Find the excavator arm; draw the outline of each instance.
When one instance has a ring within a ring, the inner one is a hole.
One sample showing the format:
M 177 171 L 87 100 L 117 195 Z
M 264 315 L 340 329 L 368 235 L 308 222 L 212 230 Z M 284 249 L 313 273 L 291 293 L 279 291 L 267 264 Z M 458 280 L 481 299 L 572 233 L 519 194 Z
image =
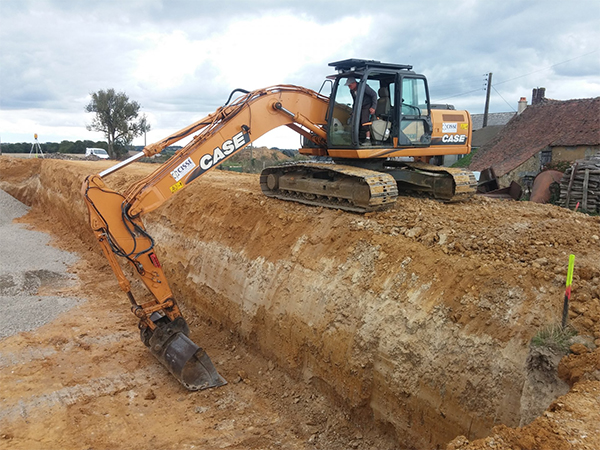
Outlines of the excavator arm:
M 148 156 L 158 153 L 167 146 L 197 131 L 199 132 L 190 143 L 154 172 L 129 188 L 125 194 L 130 208 L 130 215 L 135 216 L 149 212 L 161 205 L 165 200 L 201 175 L 215 167 L 243 148 L 253 140 L 280 126 L 285 125 L 309 138 L 318 145 L 325 147 L 326 132 L 323 128 L 329 99 L 309 89 L 293 86 L 278 86 L 249 93 L 231 105 L 223 107 L 195 124 L 174 134 L 160 142 L 149 146 L 143 152 Z
M 195 123 L 154 144 L 147 146 L 141 153 L 98 174 L 87 177 L 82 186 L 82 193 L 89 212 L 90 225 L 118 281 L 120 288 L 127 294 L 133 313 L 138 317 L 142 340 L 156 358 L 188 389 L 196 390 L 219 386 L 226 383 L 216 370 L 207 354 L 189 338 L 189 328 L 178 307 L 154 249 L 154 241 L 146 230 L 141 217 L 157 208 L 200 176 L 213 169 L 265 133 L 282 125 L 286 125 L 314 142 L 317 146 L 325 147 L 326 133 L 325 129 L 328 98 L 308 89 L 284 85 L 250 92 Z M 196 134 L 189 143 L 151 174 L 133 184 L 123 194 L 105 185 L 106 177 L 145 156 L 149 157 L 192 134 Z M 150 300 L 140 303 L 133 295 L 130 283 L 120 264 L 119 258 L 124 258 L 138 275 L 151 294 Z

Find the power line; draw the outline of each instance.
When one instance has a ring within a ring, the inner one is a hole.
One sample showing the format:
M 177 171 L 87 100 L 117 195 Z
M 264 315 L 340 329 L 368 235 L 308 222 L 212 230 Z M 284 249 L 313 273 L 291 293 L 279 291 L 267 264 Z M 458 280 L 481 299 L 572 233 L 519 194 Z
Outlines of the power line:
M 552 68 L 572 61 L 589 55 L 598 52 L 598 50 L 594 50 L 585 54 L 577 56 L 573 58 L 563 61 L 554 64 L 548 67 L 541 69 L 513 78 L 495 83 L 495 85 L 503 84 L 518 79 L 528 76 L 532 74 L 551 69 Z M 468 91 L 438 100 L 441 101 L 453 98 L 470 94 L 474 92 L 480 91 L 482 89 L 477 89 Z M 485 73 L 484 76 L 488 76 Z M 474 76 L 469 78 L 475 78 Z
M 439 101 L 447 100 L 448 99 L 457 97 L 469 94 L 475 92 L 481 91 L 484 90 L 480 88 L 478 89 L 477 89 L 459 94 L 458 94 L 441 99 Z
M 546 70 L 548 70 L 559 65 L 584 57 L 594 53 L 598 51 L 599 50 L 595 50 L 588 53 L 581 55 L 575 57 L 561 62 L 557 63 L 545 68 L 541 69 L 507 80 L 495 83 L 497 85 L 501 84 L 521 78 L 525 77 L 532 74 L 540 72 Z
M 512 110 L 516 112 L 516 111 L 508 101 L 506 101 L 502 95 L 497 91 L 494 85 L 492 85 L 492 88 L 504 101 Z
M 486 78 L 487 74 L 483 74 L 479 76 L 463 77 L 460 78 L 451 83 L 446 83 L 440 84 L 436 83 L 435 86 L 436 88 L 450 86 L 454 86 L 466 84 L 465 82 L 468 80 L 479 79 L 481 79 L 482 76 Z

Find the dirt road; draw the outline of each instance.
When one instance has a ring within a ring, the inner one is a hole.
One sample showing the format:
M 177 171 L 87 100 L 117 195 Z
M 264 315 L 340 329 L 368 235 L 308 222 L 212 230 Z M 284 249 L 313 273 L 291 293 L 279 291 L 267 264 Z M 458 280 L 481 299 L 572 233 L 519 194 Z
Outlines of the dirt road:
M 599 448 L 600 352 L 592 347 L 600 343 L 600 307 L 598 245 L 600 220 L 554 207 L 477 199 L 467 205 L 442 205 L 426 199 L 404 198 L 389 212 L 360 216 L 273 201 L 261 196 L 256 176 L 212 172 L 147 218 L 149 230 L 159 243 L 159 253 L 193 330 L 192 337 L 205 348 L 229 385 L 197 394 L 185 392 L 140 344 L 135 320 L 89 232 L 78 190 L 84 175 L 102 170 L 104 162 L 15 161 L 0 157 L 0 187 L 34 207 L 22 220 L 52 234 L 56 246 L 78 254 L 80 259 L 71 269 L 80 282 L 42 293 L 88 299 L 37 330 L 4 338 L 0 353 L 2 397 L 0 417 L 0 448 L 195 448 L 442 448 L 457 435 L 493 440 L 470 443 L 458 437 L 449 448 L 496 448 L 494 442 L 503 442 L 504 448 Z M 522 429 L 518 427 L 529 340 L 541 327 L 560 318 L 566 262 L 571 251 L 578 256 L 570 321 L 590 344 L 562 361 L 560 376 L 575 387 L 547 413 Z M 150 169 L 137 166 L 110 181 L 119 189 Z

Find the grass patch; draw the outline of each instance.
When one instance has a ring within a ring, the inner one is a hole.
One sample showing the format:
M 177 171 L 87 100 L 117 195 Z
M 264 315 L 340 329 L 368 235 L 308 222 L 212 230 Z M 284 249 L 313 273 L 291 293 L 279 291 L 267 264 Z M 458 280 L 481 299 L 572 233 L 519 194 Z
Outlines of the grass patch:
M 462 158 L 455 162 L 451 167 L 456 168 L 466 168 L 469 166 L 474 155 L 477 153 L 478 149 L 472 149 L 470 153 L 466 155 Z
M 568 351 L 571 344 L 571 339 L 577 335 L 577 331 L 570 326 L 563 327 L 559 324 L 552 324 L 554 325 L 549 325 L 543 328 L 532 338 L 531 343 L 532 347 L 541 347 L 552 348 L 566 353 Z

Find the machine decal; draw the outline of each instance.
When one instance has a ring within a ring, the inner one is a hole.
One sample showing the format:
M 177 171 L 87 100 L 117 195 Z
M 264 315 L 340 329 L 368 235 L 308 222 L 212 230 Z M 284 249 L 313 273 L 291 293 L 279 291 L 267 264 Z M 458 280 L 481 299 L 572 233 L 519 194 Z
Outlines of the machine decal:
M 444 134 L 441 140 L 442 143 L 449 144 L 463 144 L 466 142 L 467 136 L 465 135 L 460 135 L 456 134 L 454 135 Z
M 171 176 L 173 177 L 176 182 L 183 178 L 186 175 L 196 167 L 196 166 L 192 159 L 189 156 L 186 160 L 171 172 Z
M 183 184 L 184 183 L 180 181 L 175 184 L 171 186 L 170 185 L 170 189 L 171 193 L 175 193 L 176 192 L 184 186 Z
M 244 131 L 241 131 L 230 139 L 226 140 L 220 147 L 216 147 L 211 154 L 206 154 L 200 158 L 199 165 L 190 175 L 185 183 L 189 183 L 196 178 L 220 163 L 223 160 L 249 143 L 250 143 L 250 137 L 248 133 Z
M 461 129 L 468 130 L 468 123 L 461 123 Z
M 456 133 L 457 131 L 457 123 L 449 123 L 443 122 L 442 127 L 442 132 L 445 133 Z

